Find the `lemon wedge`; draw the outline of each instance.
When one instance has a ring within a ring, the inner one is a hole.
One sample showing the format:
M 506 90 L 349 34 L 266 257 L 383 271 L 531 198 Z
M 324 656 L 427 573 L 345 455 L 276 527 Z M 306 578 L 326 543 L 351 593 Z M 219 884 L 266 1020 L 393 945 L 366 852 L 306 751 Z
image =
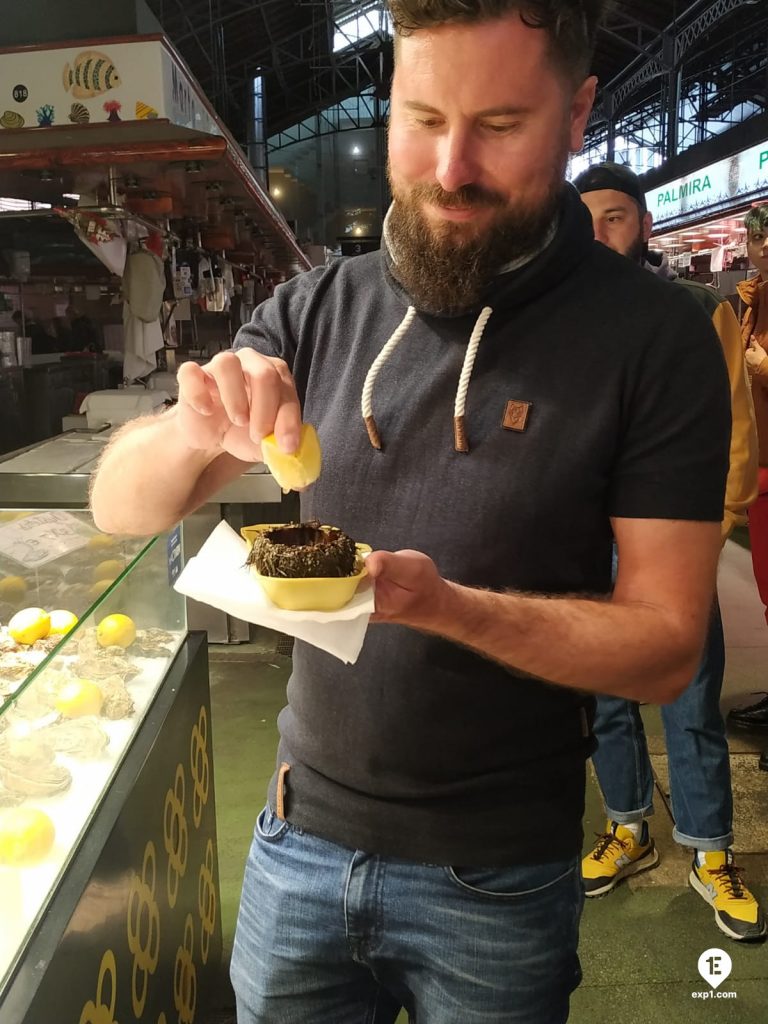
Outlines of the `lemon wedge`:
M 274 433 L 262 439 L 261 446 L 263 461 L 284 493 L 294 490 L 300 490 L 315 482 L 320 475 L 322 458 L 319 438 L 313 426 L 305 423 L 302 427 L 299 448 L 294 454 L 287 454 L 278 447 Z
M 12 638 L 18 643 L 26 645 L 31 645 L 37 641 L 48 636 L 50 629 L 50 616 L 46 611 L 40 608 L 26 608 L 15 614 L 8 623 L 8 631 Z

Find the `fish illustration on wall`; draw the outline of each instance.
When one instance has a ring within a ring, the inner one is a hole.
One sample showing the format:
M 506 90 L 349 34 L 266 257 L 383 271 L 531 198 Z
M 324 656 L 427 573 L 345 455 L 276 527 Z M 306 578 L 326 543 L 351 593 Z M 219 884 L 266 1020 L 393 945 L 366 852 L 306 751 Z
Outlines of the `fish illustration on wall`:
M 70 110 L 69 119 L 73 124 L 82 124 L 89 123 L 90 119 L 90 114 L 87 108 L 82 103 L 73 103 Z
M 22 128 L 25 123 L 25 118 L 18 112 L 7 110 L 0 116 L 0 126 L 7 129 L 15 129 Z
M 158 118 L 158 112 L 152 107 L 141 101 L 137 101 L 135 107 L 136 119 L 154 119 Z
M 54 106 L 46 104 L 36 110 L 36 115 L 39 127 L 43 127 L 52 126 L 54 122 Z
M 71 65 L 66 62 L 63 73 L 63 82 L 65 90 L 71 90 L 73 97 L 77 99 L 93 98 L 119 86 L 121 81 L 114 64 L 106 54 L 90 50 L 79 53 Z

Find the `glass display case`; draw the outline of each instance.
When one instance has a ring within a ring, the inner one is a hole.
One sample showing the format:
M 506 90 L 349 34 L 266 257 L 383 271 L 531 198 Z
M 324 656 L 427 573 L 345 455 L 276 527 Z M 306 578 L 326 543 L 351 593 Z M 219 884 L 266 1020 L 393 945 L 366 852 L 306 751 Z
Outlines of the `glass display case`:
M 52 893 L 59 886 L 187 635 L 185 601 L 170 585 L 180 562 L 179 532 L 146 540 L 112 538 L 97 531 L 87 510 L 16 509 L 0 513 L 0 991 L 23 954 L 26 944 L 43 919 Z

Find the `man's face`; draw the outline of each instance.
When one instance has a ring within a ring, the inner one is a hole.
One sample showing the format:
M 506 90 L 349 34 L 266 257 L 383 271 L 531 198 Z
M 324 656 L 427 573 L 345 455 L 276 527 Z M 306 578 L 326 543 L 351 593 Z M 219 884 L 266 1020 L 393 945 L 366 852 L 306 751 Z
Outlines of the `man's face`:
M 749 258 L 754 267 L 758 270 L 763 277 L 768 278 L 768 227 L 754 228 L 749 231 L 747 241 L 747 249 Z
M 594 96 L 595 79 L 587 79 L 576 92 L 551 62 L 546 32 L 525 26 L 516 12 L 478 25 L 456 24 L 421 30 L 398 40 L 389 136 L 389 175 L 395 201 L 389 225 L 399 257 L 398 275 L 417 301 L 424 298 L 433 308 L 470 306 L 501 264 L 539 249 L 558 206 L 569 151 L 579 149 Z
M 600 242 L 620 254 L 628 257 L 639 263 L 643 258 L 645 243 L 649 240 L 652 224 L 650 213 L 643 215 L 636 201 L 626 194 L 616 190 L 605 189 L 584 193 L 581 198 L 590 211 L 592 216 L 595 238 Z

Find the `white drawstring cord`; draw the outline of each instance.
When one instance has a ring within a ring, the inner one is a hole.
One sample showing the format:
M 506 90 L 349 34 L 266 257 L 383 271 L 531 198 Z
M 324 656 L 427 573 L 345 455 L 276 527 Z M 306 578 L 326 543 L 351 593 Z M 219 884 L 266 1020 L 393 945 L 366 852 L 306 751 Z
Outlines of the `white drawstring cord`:
M 456 395 L 454 415 L 454 445 L 457 452 L 469 452 L 469 446 L 466 435 L 465 420 L 465 409 L 468 390 L 478 349 L 488 322 L 493 312 L 492 307 L 485 307 L 479 316 L 469 342 Z
M 478 349 L 488 322 L 493 312 L 492 307 L 485 307 L 478 317 L 467 347 L 455 401 L 454 418 L 454 434 L 455 450 L 459 452 L 470 452 L 466 434 L 465 419 L 466 399 Z M 368 371 L 362 393 L 362 412 L 371 444 L 376 450 L 381 450 L 382 446 L 381 438 L 373 415 L 372 398 L 375 381 L 381 369 L 409 329 L 417 315 L 416 307 L 410 306 L 402 322 L 386 343 Z
M 372 408 L 372 397 L 375 381 L 382 367 L 409 329 L 417 314 L 416 308 L 410 305 L 402 322 L 387 342 L 372 365 L 367 374 L 362 393 L 362 413 L 372 446 L 378 450 L 382 448 L 381 439 L 375 421 Z

